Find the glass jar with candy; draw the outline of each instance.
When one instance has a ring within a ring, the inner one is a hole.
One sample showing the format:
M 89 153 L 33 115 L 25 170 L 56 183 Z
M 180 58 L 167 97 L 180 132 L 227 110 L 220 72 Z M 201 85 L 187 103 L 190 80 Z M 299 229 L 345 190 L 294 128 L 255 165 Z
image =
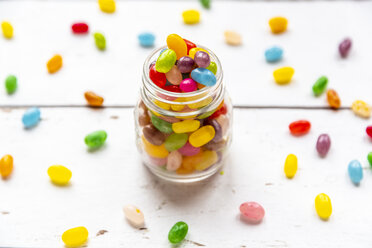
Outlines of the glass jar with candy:
M 161 47 L 152 52 L 143 64 L 142 84 L 140 90 L 140 99 L 135 108 L 136 143 L 144 164 L 156 175 L 164 179 L 177 182 L 192 182 L 202 180 L 216 173 L 224 164 L 232 138 L 232 105 L 223 82 L 223 72 L 220 62 L 215 54 L 207 48 L 197 45 L 175 34 L 171 34 L 166 39 L 167 46 Z

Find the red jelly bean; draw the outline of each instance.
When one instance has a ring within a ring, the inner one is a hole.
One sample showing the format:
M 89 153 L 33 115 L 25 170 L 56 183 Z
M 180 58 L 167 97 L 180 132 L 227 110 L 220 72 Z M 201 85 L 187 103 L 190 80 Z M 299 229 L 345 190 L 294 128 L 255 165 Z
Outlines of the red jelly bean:
M 186 39 L 184 39 L 185 42 L 187 46 L 187 54 L 189 54 L 190 49 L 198 47 L 196 45 L 190 41 Z
M 165 73 L 163 73 L 156 71 L 155 66 L 154 64 L 150 69 L 149 74 L 150 79 L 154 82 L 153 83 L 157 85 L 158 87 L 163 88 L 165 86 L 166 82 L 166 77 Z
M 78 34 L 82 34 L 87 33 L 89 28 L 87 24 L 85 23 L 74 23 L 71 28 L 72 28 L 73 33 Z
M 227 108 L 225 104 L 221 107 L 221 108 L 213 113 L 209 118 L 210 119 L 214 119 L 220 116 L 221 115 L 223 115 L 227 113 Z
M 302 135 L 308 133 L 311 127 L 311 123 L 309 121 L 305 120 L 300 120 L 293 122 L 289 125 L 289 129 L 292 134 L 295 135 Z
M 169 86 L 165 86 L 164 89 L 168 91 L 173 92 L 182 93 L 182 92 L 178 85 L 167 85 Z
M 366 132 L 369 137 L 372 138 L 372 126 L 368 126 L 366 129 Z

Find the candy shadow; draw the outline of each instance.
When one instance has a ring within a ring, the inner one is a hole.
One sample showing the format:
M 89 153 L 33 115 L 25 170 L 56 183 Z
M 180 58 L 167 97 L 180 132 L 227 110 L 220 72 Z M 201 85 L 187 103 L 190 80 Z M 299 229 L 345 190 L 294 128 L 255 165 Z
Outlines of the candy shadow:
M 259 221 L 251 221 L 245 218 L 243 215 L 239 214 L 238 213 L 237 218 L 241 219 L 239 220 L 249 225 L 253 225 L 253 226 L 261 224 L 263 221 L 263 219 Z
M 97 153 L 105 151 L 107 149 L 107 145 L 105 144 L 103 145 L 98 147 L 92 148 L 87 148 L 88 153 Z

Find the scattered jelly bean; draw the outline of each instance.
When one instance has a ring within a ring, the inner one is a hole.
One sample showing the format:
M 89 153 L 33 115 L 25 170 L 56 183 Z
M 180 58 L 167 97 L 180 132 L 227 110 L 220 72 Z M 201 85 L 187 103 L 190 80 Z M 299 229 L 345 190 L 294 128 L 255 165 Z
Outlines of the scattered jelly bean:
M 314 84 L 312 88 L 314 95 L 317 96 L 321 95 L 326 89 L 328 82 L 328 78 L 325 76 L 321 76 L 321 77 L 317 79 L 317 80 Z
M 211 0 L 200 0 L 201 3 L 204 8 L 209 9 L 210 9 Z
M 215 76 L 217 72 L 217 66 L 215 62 L 210 62 L 210 64 L 206 69 L 210 70 Z
M 104 130 L 100 130 L 91 133 L 87 135 L 86 136 L 84 140 L 86 145 L 90 148 L 93 149 L 100 147 L 104 144 L 107 138 L 107 134 Z
M 52 182 L 57 185 L 67 185 L 70 180 L 72 176 L 72 172 L 67 168 L 61 165 L 54 165 L 49 167 L 47 172 Z
M 188 232 L 188 226 L 185 222 L 179 221 L 181 222 L 177 222 L 170 230 L 168 236 L 170 243 L 175 244 L 179 243 L 184 240 Z
M 352 43 L 351 39 L 347 38 L 345 39 L 340 43 L 338 49 L 339 47 L 339 52 L 341 57 L 344 58 L 346 58 L 348 55 L 352 45 Z
M 192 48 L 196 48 L 197 46 L 192 42 L 186 39 L 184 39 L 185 42 L 187 46 L 187 54 L 189 54 L 189 52 Z
M 54 56 L 47 62 L 47 68 L 49 73 L 54 73 L 58 71 L 62 66 L 62 64 L 63 64 L 61 55 L 58 55 L 58 54 Z
M 205 151 L 201 151 L 201 152 L 197 154 L 192 156 L 185 156 L 182 162 L 182 167 L 187 169 L 194 170 L 194 169 L 200 171 L 207 169 L 218 161 L 218 156 L 216 152 L 217 151 L 211 151 L 207 150 Z
M 226 104 L 223 104 L 221 108 L 216 110 L 209 118 L 209 119 L 213 119 L 217 118 L 221 115 L 225 115 L 227 112 L 227 108 Z
M 366 128 L 366 132 L 369 137 L 372 138 L 372 124 L 371 126 L 369 126 Z
M 187 10 L 182 13 L 183 20 L 185 24 L 196 24 L 200 22 L 200 15 L 199 11 L 192 9 L 191 10 Z
M 190 78 L 185 78 L 187 79 L 182 80 L 180 84 L 180 89 L 184 92 L 192 92 L 197 90 L 197 84 L 194 80 Z
M 179 122 L 178 122 L 172 124 L 172 128 L 175 133 L 184 133 L 193 132 L 197 130 L 200 126 L 200 122 L 198 120 L 194 120 L 190 119 L 191 120 L 186 120 Z
M 196 52 L 201 51 L 203 51 L 209 54 L 207 50 L 204 49 L 199 47 L 196 47 L 191 49 L 190 48 L 189 55 L 187 55 L 193 59 L 194 59 L 194 57 L 196 53 Z
M 232 31 L 228 30 L 224 32 L 225 40 L 228 45 L 237 46 L 241 45 L 242 43 L 242 38 L 240 34 L 234 31 Z
M 138 37 L 140 45 L 144 47 L 152 47 L 154 45 L 155 39 L 155 35 L 151 33 L 147 32 L 145 32 L 140 34 L 139 33 Z
M 149 124 L 143 128 L 143 132 L 145 139 L 151 143 L 151 144 L 159 146 L 164 143 L 164 142 L 166 138 L 164 134 L 157 129 L 151 124 Z
M 161 53 L 156 62 L 155 68 L 157 72 L 166 73 L 171 70 L 173 66 L 174 66 L 177 59 L 177 55 L 176 55 L 175 51 L 171 50 L 172 49 L 168 49 Z
M 98 95 L 91 91 L 88 91 L 84 93 L 84 96 L 87 102 L 90 106 L 101 106 L 103 104 L 104 100 L 104 98 Z
M 172 124 L 159 118 L 154 115 L 151 116 L 151 121 L 154 126 L 161 132 L 166 133 L 171 133 L 173 132 L 172 128 Z
M 77 227 L 70 229 L 66 231 L 62 234 L 62 239 L 64 243 L 67 247 L 78 247 L 86 243 L 89 234 L 87 229 L 85 227 L 81 226 L 82 227 Z
M 159 87 L 162 88 L 166 85 L 167 78 L 166 80 L 166 74 L 164 73 L 159 72 L 154 68 L 157 66 L 153 65 L 150 69 L 149 72 L 149 76 L 153 83 Z
M 202 68 L 197 68 L 191 71 L 191 78 L 197 82 L 206 86 L 212 86 L 216 84 L 216 78 L 214 74 L 210 71 L 208 69 Z
M 274 71 L 273 74 L 275 80 L 277 84 L 288 84 L 291 80 L 293 76 L 295 71 L 294 70 L 292 67 L 283 67 Z
M 204 123 L 204 125 L 210 125 L 214 128 L 215 132 L 215 135 L 213 139 L 212 140 L 213 142 L 217 142 L 221 141 L 223 137 L 222 134 L 222 129 L 220 125 L 217 120 L 213 119 L 207 119 Z
M 305 120 L 300 120 L 293 122 L 289 125 L 289 129 L 291 133 L 291 134 L 296 135 L 303 135 L 309 132 L 309 131 L 311 127 L 311 123 L 309 121 Z
M 14 75 L 10 75 L 6 78 L 5 83 L 5 87 L 8 94 L 12 94 L 16 91 L 17 87 L 17 79 Z
M 156 158 L 166 158 L 169 154 L 169 153 L 163 144 L 159 146 L 154 145 L 152 144 L 148 141 L 146 139 L 143 135 L 142 137 L 142 141 L 144 146 L 144 149 L 147 153 L 149 155 Z
M 22 122 L 23 122 L 25 128 L 29 128 L 34 126 L 38 124 L 40 120 L 40 111 L 38 108 L 35 107 L 27 109 L 22 118 Z
M 340 108 L 341 104 L 341 101 L 336 91 L 332 89 L 328 89 L 330 90 L 327 90 L 327 98 L 328 104 L 329 104 L 331 108 L 337 109 Z
M 8 21 L 3 21 L 1 25 L 2 30 L 3 34 L 4 37 L 8 39 L 11 39 L 13 36 L 13 28 L 11 24 L 12 23 L 6 22 Z
M 372 152 L 369 152 L 367 156 L 367 159 L 371 167 L 372 167 Z
M 106 40 L 104 35 L 100 33 L 97 32 L 93 34 L 95 41 L 96 46 L 99 50 L 103 50 L 102 51 L 106 49 Z
M 190 144 L 195 147 L 200 147 L 206 144 L 213 139 L 215 135 L 215 131 L 213 127 L 211 125 L 207 125 L 202 127 L 201 128 L 194 132 L 190 135 L 189 140 Z
M 357 100 L 352 103 L 352 107 L 351 107 L 354 113 L 358 116 L 365 118 L 369 118 L 371 115 L 371 106 L 365 102 L 361 100 Z
M 116 5 L 115 0 L 98 0 L 99 6 L 101 10 L 102 11 L 107 13 L 111 13 L 115 12 L 116 8 Z
M 321 134 L 318 138 L 316 145 L 316 149 L 318 153 L 321 157 L 325 157 L 327 154 L 329 150 L 331 145 L 331 141 L 329 135 L 327 134 Z
M 241 214 L 244 219 L 251 223 L 257 223 L 261 222 L 264 217 L 265 213 L 265 211 L 264 209 L 259 203 L 255 202 L 245 202 L 241 204 L 239 209 Z
M 13 157 L 10 155 L 4 155 L 0 160 L 0 173 L 3 179 L 9 177 L 13 170 Z
M 171 84 L 175 85 L 179 85 L 181 83 L 182 79 L 182 74 L 176 65 L 174 65 L 171 70 L 166 73 L 165 72 L 166 78 Z
M 321 193 L 322 194 L 318 194 L 315 199 L 315 208 L 317 213 L 320 218 L 326 220 L 331 216 L 332 212 L 332 206 L 331 201 L 328 195 Z
M 182 57 L 186 56 L 188 51 L 186 42 L 185 41 L 183 38 L 176 34 L 170 34 L 169 36 L 168 34 L 167 40 L 166 40 L 168 48 L 172 50 L 176 53 L 177 57 L 177 59 L 180 59 Z
M 355 160 L 354 160 L 350 162 L 348 166 L 348 173 L 351 180 L 354 184 L 359 184 L 360 182 L 363 178 L 363 170 L 361 165 L 359 161 Z
M 194 66 L 194 60 L 191 58 L 187 56 L 183 56 L 185 57 L 181 57 L 178 62 L 177 65 L 178 68 L 181 73 L 187 73 L 191 72 Z
M 283 53 L 283 49 L 279 47 L 275 46 L 270 48 L 265 51 L 265 57 L 267 62 L 276 62 L 282 59 Z
M 284 172 L 286 176 L 286 177 L 290 179 L 294 177 L 297 171 L 298 165 L 297 157 L 293 154 L 289 154 L 286 159 L 285 162 L 284 168 Z
M 180 168 L 182 161 L 182 156 L 179 152 L 175 150 L 170 153 L 168 157 L 166 168 L 169 171 L 175 171 Z
M 198 154 L 200 151 L 201 150 L 200 147 L 196 147 L 192 146 L 189 142 L 186 142 L 186 143 L 183 147 L 178 150 L 182 155 L 187 156 L 192 156 Z
M 136 207 L 132 205 L 127 205 L 123 207 L 123 211 L 126 218 L 129 222 L 129 223 L 135 227 L 139 228 L 144 226 L 144 215 L 142 211 L 141 211 Z
M 269 25 L 272 33 L 277 34 L 281 33 L 286 31 L 287 27 L 288 21 L 286 18 L 282 17 L 274 17 L 269 20 Z
M 82 23 L 74 23 L 71 27 L 73 33 L 78 34 L 84 34 L 88 33 L 89 27 L 86 23 L 80 22 Z
M 197 51 L 195 54 L 194 59 L 195 63 L 200 67 L 203 68 L 207 68 L 210 64 L 210 58 L 208 54 L 208 53 L 201 51 Z
M 179 149 L 185 145 L 188 139 L 188 135 L 184 133 L 173 133 L 167 137 L 164 144 L 167 150 L 171 152 Z

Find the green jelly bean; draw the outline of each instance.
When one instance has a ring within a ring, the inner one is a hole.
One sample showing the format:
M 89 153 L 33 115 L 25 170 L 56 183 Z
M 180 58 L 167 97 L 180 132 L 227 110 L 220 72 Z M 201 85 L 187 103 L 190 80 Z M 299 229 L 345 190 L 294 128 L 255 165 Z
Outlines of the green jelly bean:
M 210 62 L 210 64 L 206 69 L 210 70 L 215 76 L 217 72 L 217 66 L 215 62 Z
M 372 152 L 370 152 L 367 157 L 369 163 L 372 168 Z
M 156 62 L 155 67 L 156 71 L 163 73 L 166 73 L 170 71 L 175 64 L 177 57 L 176 52 L 171 49 L 167 49 L 161 53 Z
M 5 83 L 6 90 L 8 94 L 12 94 L 16 91 L 17 87 L 17 79 L 14 75 L 10 75 L 6 78 Z
M 200 119 L 204 119 L 212 115 L 215 111 L 216 110 L 211 110 L 213 111 L 209 111 L 202 114 L 198 116 L 197 115 L 197 119 L 202 120 Z
M 173 132 L 172 128 L 172 124 L 163 120 L 159 118 L 154 115 L 151 116 L 151 121 L 154 126 L 160 131 L 164 133 L 171 133 Z
M 209 9 L 210 7 L 210 2 L 212 1 L 208 0 L 200 0 L 201 3 L 204 8 Z
M 328 78 L 325 76 L 323 76 L 319 78 L 314 84 L 312 88 L 314 95 L 317 96 L 321 95 L 325 90 L 327 86 L 328 82 Z
M 187 234 L 188 230 L 188 225 L 184 222 L 180 221 L 182 222 L 177 222 L 170 230 L 168 236 L 169 241 L 174 244 L 176 244 L 182 241 L 183 241 Z
M 188 135 L 186 133 L 182 133 L 178 134 L 176 133 L 174 133 L 169 136 L 166 139 L 164 144 L 166 149 L 171 152 L 172 151 L 177 150 L 185 145 L 188 139 Z
M 106 40 L 103 34 L 97 32 L 95 33 L 94 34 L 95 43 L 98 49 L 101 50 L 105 50 L 106 48 Z
M 98 130 L 100 131 L 96 131 L 89 134 L 85 137 L 85 141 L 86 145 L 90 148 L 97 148 L 102 146 L 105 142 L 107 138 L 107 133 L 103 130 Z

